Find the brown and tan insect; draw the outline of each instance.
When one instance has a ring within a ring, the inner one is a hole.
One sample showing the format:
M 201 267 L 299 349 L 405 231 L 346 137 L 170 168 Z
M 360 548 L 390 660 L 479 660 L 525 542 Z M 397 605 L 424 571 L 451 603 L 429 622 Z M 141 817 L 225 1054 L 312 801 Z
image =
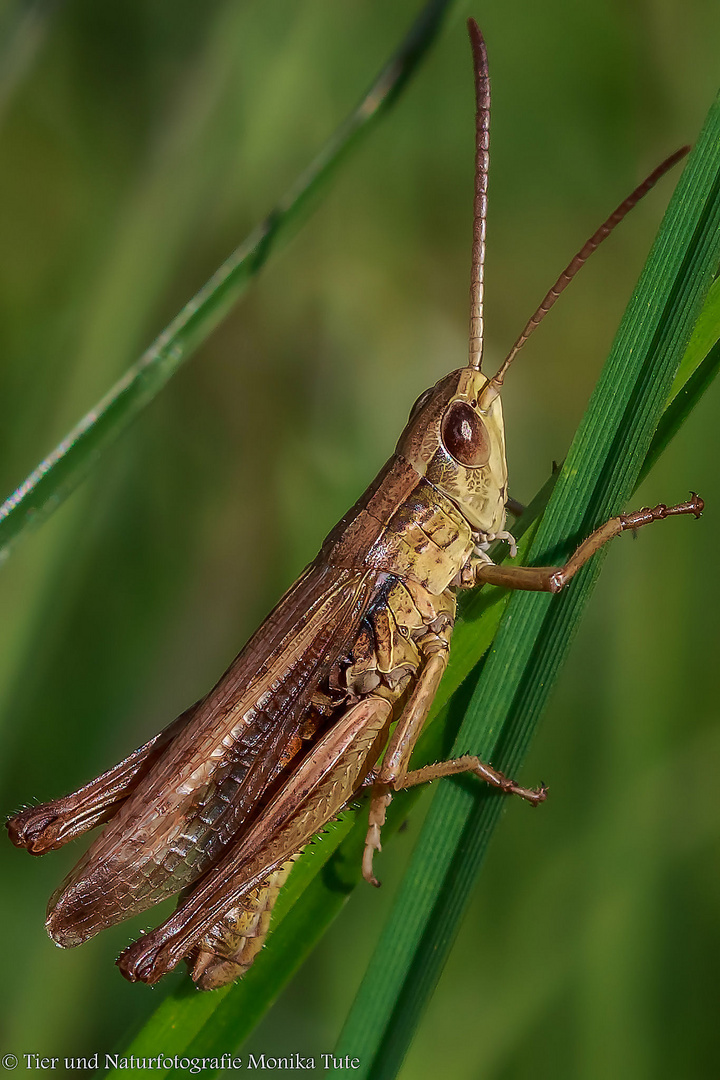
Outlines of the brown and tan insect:
M 505 375 L 517 352 L 588 256 L 684 151 L 671 156 L 613 213 L 570 263 L 532 317 L 498 371 L 490 378 L 481 371 L 490 94 L 485 45 L 475 22 L 470 22 L 476 93 L 476 163 L 469 358 L 466 366 L 446 375 L 416 401 L 395 452 L 371 485 L 325 540 L 317 557 L 281 600 L 210 693 L 118 765 L 70 796 L 22 811 L 7 823 L 12 842 L 40 855 L 104 822 L 106 826 L 49 902 L 47 928 L 54 941 L 65 947 L 78 945 L 104 929 L 180 892 L 176 913 L 124 951 L 117 962 L 126 978 L 153 983 L 186 958 L 195 981 L 203 990 L 221 986 L 247 971 L 265 940 L 273 904 L 298 852 L 361 788 L 370 788 L 369 825 L 363 863 L 364 878 L 376 885 L 372 866 L 388 804 L 395 790 L 465 771 L 535 804 L 545 799 L 545 789 L 526 790 L 472 756 L 408 772 L 411 753 L 447 664 L 458 590 L 490 583 L 521 589 L 560 591 L 600 546 L 619 533 L 674 514 L 701 514 L 701 498 L 671 507 L 659 506 L 612 519 L 586 539 L 563 567 L 498 566 L 486 554 L 492 541 L 507 541 L 514 556 L 514 540 L 505 527 L 508 496 L 504 427 L 500 393 Z

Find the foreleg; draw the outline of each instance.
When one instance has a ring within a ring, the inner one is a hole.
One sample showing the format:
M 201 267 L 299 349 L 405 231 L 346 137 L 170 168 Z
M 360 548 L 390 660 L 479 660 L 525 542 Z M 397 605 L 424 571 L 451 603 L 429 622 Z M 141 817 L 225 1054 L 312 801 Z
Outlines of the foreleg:
M 580 569 L 604 544 L 624 531 L 637 529 L 643 526 L 675 515 L 692 514 L 699 518 L 704 507 L 703 501 L 695 492 L 690 501 L 669 507 L 661 503 L 653 508 L 644 508 L 633 513 L 612 518 L 593 532 L 576 550 L 564 565 L 559 567 L 540 567 L 512 566 L 478 563 L 473 568 L 472 585 L 485 583 L 520 590 L 558 592 L 571 580 Z

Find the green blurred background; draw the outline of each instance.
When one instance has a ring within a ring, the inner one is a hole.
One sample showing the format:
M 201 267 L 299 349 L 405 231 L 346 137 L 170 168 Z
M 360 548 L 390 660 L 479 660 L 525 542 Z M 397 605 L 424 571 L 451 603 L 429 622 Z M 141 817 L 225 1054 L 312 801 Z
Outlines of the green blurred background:
M 720 9 L 712 0 L 489 1 L 460 8 L 405 98 L 348 162 L 293 245 L 272 262 L 235 312 L 47 525 L 24 542 L 0 571 L 0 812 L 65 793 L 120 758 L 207 689 L 387 456 L 417 394 L 465 357 L 472 173 L 472 76 L 463 16 L 473 13 L 487 37 L 493 84 L 487 315 L 489 363 L 498 361 L 559 270 L 601 220 L 664 155 L 695 136 L 717 87 Z M 720 933 L 720 731 L 717 725 L 720 487 L 717 468 L 720 398 L 711 390 L 638 495 L 637 502 L 681 500 L 692 486 L 708 501 L 702 524 L 676 521 L 616 544 L 522 779 L 549 782 L 552 796 L 541 812 L 511 805 L 448 967 L 402 1072 L 403 1078 L 692 1078 L 717 1076 Z M 116 378 L 276 200 L 363 91 L 418 9 L 419 3 L 142 0 L 19 5 L 0 4 L 0 492 L 9 492 Z M 112 963 L 132 931 L 120 926 L 73 952 L 58 951 L 43 933 L 44 904 L 81 847 L 33 860 L 2 842 L 1 1051 L 76 1054 L 110 1051 L 157 1004 L 163 992 L 124 983 Z M 505 394 L 512 494 L 527 501 L 565 453 L 673 186 L 665 180 L 586 269 L 518 362 Z M 382 857 L 383 891 L 361 888 L 252 1039 L 255 1050 L 317 1054 L 332 1048 L 418 829 L 418 814 Z

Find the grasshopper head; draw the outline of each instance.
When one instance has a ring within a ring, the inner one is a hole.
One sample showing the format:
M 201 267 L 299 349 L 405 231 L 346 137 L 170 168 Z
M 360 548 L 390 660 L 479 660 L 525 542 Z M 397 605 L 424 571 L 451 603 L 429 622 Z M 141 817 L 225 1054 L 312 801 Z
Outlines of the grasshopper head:
M 397 452 L 423 476 L 453 501 L 475 530 L 485 533 L 498 533 L 504 529 L 507 491 L 507 472 L 503 418 L 500 398 L 497 393 L 484 393 L 490 380 L 476 368 L 468 367 L 450 373 L 418 398 L 398 443 Z

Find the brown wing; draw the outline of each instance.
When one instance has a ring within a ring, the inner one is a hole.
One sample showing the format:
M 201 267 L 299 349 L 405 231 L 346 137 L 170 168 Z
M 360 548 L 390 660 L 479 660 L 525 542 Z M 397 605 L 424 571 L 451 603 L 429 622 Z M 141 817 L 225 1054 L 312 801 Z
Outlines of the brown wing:
M 50 901 L 47 925 L 52 938 L 64 947 L 79 944 L 99 931 L 149 907 L 193 882 L 218 859 L 229 842 L 256 813 L 268 788 L 302 746 L 301 727 L 311 695 L 339 657 L 350 647 L 364 614 L 382 588 L 385 574 L 336 569 L 314 562 L 289 591 L 198 708 L 196 713 L 159 759 L 137 791 L 128 798 Z
M 348 708 L 304 759 L 287 783 L 244 834 L 192 888 L 169 919 L 126 949 L 118 960 L 121 972 L 131 981 L 155 982 L 193 950 L 203 935 L 214 927 L 238 903 L 247 901 L 249 894 L 298 851 L 329 820 L 335 816 L 355 790 L 369 762 L 374 764 L 386 738 L 392 710 L 391 701 L 371 694 Z

